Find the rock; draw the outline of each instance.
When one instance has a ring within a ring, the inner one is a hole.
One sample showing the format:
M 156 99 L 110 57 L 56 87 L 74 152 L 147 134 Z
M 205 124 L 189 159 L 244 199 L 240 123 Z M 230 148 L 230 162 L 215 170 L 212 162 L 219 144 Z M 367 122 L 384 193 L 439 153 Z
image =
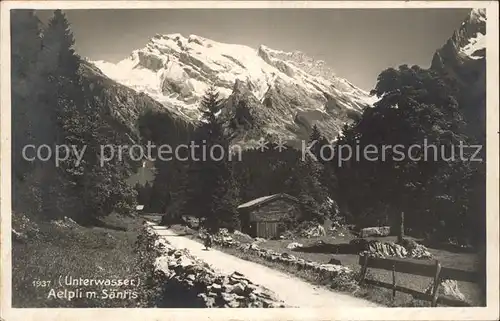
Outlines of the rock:
M 456 280 L 452 280 L 446 279 L 448 280 L 443 280 L 440 287 L 439 288 L 439 292 L 446 296 L 452 297 L 459 300 L 466 301 L 465 295 L 459 290 L 457 281 Z
M 286 248 L 289 249 L 294 249 L 303 247 L 303 244 L 295 242 L 291 242 L 293 243 L 288 244 Z
M 318 225 L 311 228 L 307 229 L 303 232 L 303 235 L 306 237 L 314 237 L 325 236 L 326 234 L 326 232 L 323 226 L 319 225 Z
M 240 307 L 240 302 L 239 302 L 235 300 L 234 301 L 230 301 L 223 307 L 236 308 Z
M 230 293 L 233 291 L 234 285 L 232 284 L 224 284 L 222 287 L 222 291 Z
M 245 288 L 250 284 L 252 283 L 248 280 L 246 279 L 241 279 L 240 282 Z
M 221 292 L 221 296 L 224 301 L 226 302 L 230 302 L 235 300 L 235 295 L 231 293 L 223 292 Z
M 250 283 L 246 286 L 245 291 L 250 295 L 252 295 L 252 292 L 256 291 L 258 288 L 258 286 L 252 283 Z
M 386 236 L 390 235 L 390 226 L 383 226 L 381 227 L 370 227 L 361 229 L 360 234 L 360 235 L 363 239 L 365 237 L 376 236 Z
M 241 240 L 244 239 L 244 241 L 248 242 L 252 242 L 255 240 L 252 237 L 247 234 L 240 232 L 242 231 L 235 230 L 234 233 L 234 235 L 239 236 L 237 237 Z
M 204 300 L 205 304 L 207 308 L 214 308 L 216 306 L 215 303 L 215 298 L 204 293 L 201 293 L 197 296 Z
M 183 268 L 187 268 L 189 266 L 193 265 L 193 261 L 188 258 L 184 256 L 180 258 L 179 258 L 178 262 L 177 260 L 178 265 L 182 266 Z
M 466 301 L 465 295 L 459 290 L 457 282 L 458 281 L 446 279 L 442 280 L 439 286 L 438 291 L 438 297 L 440 296 L 444 296 L 464 301 Z M 433 282 L 431 282 L 424 292 L 429 295 L 432 294 L 433 288 Z
M 257 295 L 253 293 L 250 293 L 248 296 L 249 301 L 257 301 L 258 299 Z
M 249 305 L 248 307 L 259 308 L 263 308 L 264 306 L 262 302 L 257 300 L 256 301 L 252 301 Z
M 211 290 L 217 293 L 222 291 L 222 287 L 221 285 L 217 283 L 213 283 L 210 287 Z
M 252 250 L 256 251 L 260 249 L 259 248 L 257 244 L 256 243 L 252 243 L 249 248 Z
M 231 292 L 238 295 L 243 295 L 245 292 L 245 285 L 241 284 L 242 283 L 238 283 L 234 285 Z
M 241 273 L 237 271 L 233 272 L 231 275 L 231 277 L 236 278 L 244 278 L 244 275 Z
M 219 293 L 209 291 L 207 295 L 210 297 L 217 298 L 219 295 Z

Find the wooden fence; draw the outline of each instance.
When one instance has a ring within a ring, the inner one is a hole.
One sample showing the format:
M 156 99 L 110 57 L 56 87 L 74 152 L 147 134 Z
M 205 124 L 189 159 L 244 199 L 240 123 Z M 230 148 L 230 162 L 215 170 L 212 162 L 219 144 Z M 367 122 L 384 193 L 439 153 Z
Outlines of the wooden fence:
M 456 306 L 461 307 L 470 305 L 466 302 L 459 300 L 446 297 L 438 297 L 438 290 L 442 279 L 446 279 L 476 283 L 479 281 L 477 272 L 460 270 L 441 266 L 440 262 L 436 260 L 434 264 L 428 264 L 420 262 L 415 262 L 399 259 L 379 258 L 359 255 L 359 264 L 362 266 L 359 284 L 367 284 L 392 289 L 394 298 L 398 291 L 412 295 L 415 298 L 431 302 L 431 306 L 435 307 L 438 303 L 450 306 Z M 396 272 L 409 274 L 433 278 L 433 283 L 432 294 L 423 293 L 416 290 L 399 286 L 396 283 Z M 366 279 L 366 275 L 368 268 L 378 269 L 392 271 L 392 284 L 370 279 Z

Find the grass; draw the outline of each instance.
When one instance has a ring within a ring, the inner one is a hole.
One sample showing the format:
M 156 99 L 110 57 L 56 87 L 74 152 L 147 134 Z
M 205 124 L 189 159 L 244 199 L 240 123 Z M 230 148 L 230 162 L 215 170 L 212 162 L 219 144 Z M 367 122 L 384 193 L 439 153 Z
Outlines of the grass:
M 224 252 L 243 259 L 264 265 L 277 270 L 296 276 L 312 284 L 326 287 L 333 290 L 339 291 L 380 304 L 388 306 L 407 307 L 421 307 L 430 306 L 429 302 L 415 299 L 410 295 L 398 292 L 393 300 L 392 290 L 377 287 L 367 286 L 360 288 L 353 285 L 353 280 L 339 279 L 325 279 L 313 271 L 299 270 L 294 267 L 277 262 L 270 262 L 250 252 L 243 253 L 239 249 L 215 247 Z M 285 247 L 293 240 L 269 240 L 259 243 L 259 247 L 275 251 L 279 253 L 286 252 L 296 257 L 321 263 L 327 263 L 332 257 L 340 260 L 344 266 L 348 266 L 355 271 L 355 276 L 359 273 L 358 254 L 309 253 L 289 250 Z M 474 270 L 478 268 L 478 255 L 473 253 L 461 253 L 429 248 L 430 252 L 441 262 L 442 266 L 456 268 L 464 270 Z M 432 281 L 432 279 L 408 274 L 398 273 L 395 278 L 398 285 L 423 292 Z M 336 244 L 346 244 L 355 237 L 343 230 L 343 236 L 333 235 L 306 239 L 308 238 L 300 238 L 292 241 L 301 243 L 305 246 L 311 245 L 321 240 L 327 243 Z M 483 302 L 480 287 L 476 284 L 465 282 L 458 282 L 459 289 L 465 296 L 468 302 L 475 306 L 481 306 Z M 370 269 L 366 278 L 392 283 L 392 273 L 389 271 Z M 177 232 L 183 234 L 199 241 L 195 230 L 179 225 L 174 225 L 170 227 Z M 373 237 L 368 239 L 376 239 L 387 242 L 396 242 L 396 237 Z
M 359 272 L 360 268 L 358 261 L 360 257 L 356 254 L 308 253 L 290 250 L 285 247 L 292 241 L 288 240 L 270 240 L 259 244 L 260 247 L 273 250 L 280 253 L 285 252 L 289 253 L 297 257 L 321 263 L 327 263 L 331 258 L 335 258 L 341 261 L 343 266 L 348 266 L 354 270 Z M 478 255 L 474 253 L 462 253 L 428 248 L 434 257 L 440 261 L 443 267 L 449 267 L 464 270 L 475 270 L 479 268 Z M 398 285 L 423 292 L 432 281 L 432 279 L 408 274 L 398 273 L 396 276 L 396 281 Z M 458 282 L 459 289 L 470 303 L 475 306 L 480 306 L 482 302 L 481 290 L 477 284 L 466 282 Z M 355 238 L 345 233 L 343 237 L 335 236 L 335 238 L 329 236 L 307 239 L 300 239 L 294 240 L 306 246 L 311 245 L 320 240 L 332 244 L 345 244 Z M 398 292 L 394 301 L 390 296 L 390 302 L 385 302 L 389 305 L 402 306 L 411 306 L 424 304 L 430 304 L 425 302 L 417 302 L 412 296 Z M 392 272 L 388 271 L 370 269 L 371 278 L 380 281 L 392 283 Z M 376 239 L 385 242 L 396 242 L 396 237 L 388 236 L 390 237 L 366 238 L 369 239 Z M 380 289 L 380 292 L 387 293 L 392 295 L 392 290 Z M 374 296 L 373 301 L 379 302 L 378 298 Z
M 83 278 L 95 280 L 128 279 L 135 279 L 137 284 L 137 275 L 134 270 L 136 265 L 137 255 L 134 251 L 135 243 L 140 232 L 141 222 L 138 218 L 111 216 L 105 219 L 105 227 L 84 227 L 77 225 L 69 227 L 60 226 L 47 222 L 38 224 L 39 232 L 37 237 L 33 237 L 24 242 L 12 242 L 12 305 L 17 308 L 22 307 L 28 308 L 43 307 L 136 307 L 137 301 L 132 297 L 141 295 L 142 285 L 133 285 L 114 287 L 102 285 L 86 286 L 69 286 L 59 283 L 59 279 L 64 277 Z M 57 299 L 57 291 L 74 291 L 77 297 L 69 300 L 69 293 L 61 292 L 62 297 Z M 121 296 L 121 298 L 114 298 L 112 293 Z M 108 290 L 108 296 L 104 295 L 103 290 Z

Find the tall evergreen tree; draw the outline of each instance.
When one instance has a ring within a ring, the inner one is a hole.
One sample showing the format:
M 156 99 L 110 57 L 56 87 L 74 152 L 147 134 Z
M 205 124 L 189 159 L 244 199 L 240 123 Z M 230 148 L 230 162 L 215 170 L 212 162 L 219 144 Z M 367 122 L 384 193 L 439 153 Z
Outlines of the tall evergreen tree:
M 236 206 L 239 202 L 238 197 L 239 193 L 233 173 L 232 164 L 228 160 L 229 142 L 224 133 L 222 125 L 218 122 L 216 115 L 222 106 L 218 93 L 214 87 L 210 87 L 203 98 L 201 104 L 202 116 L 201 123 L 195 135 L 195 140 L 199 146 L 205 146 L 208 153 L 215 146 L 219 147 L 214 149 L 214 158 L 220 158 L 215 150 L 222 150 L 225 154 L 221 160 L 216 160 L 204 153 L 202 148 L 198 148 L 196 153 L 192 156 L 199 160 L 191 163 L 188 171 L 189 181 L 187 185 L 185 208 L 184 212 L 201 218 L 206 228 L 213 231 L 223 227 L 231 230 L 239 228 L 239 219 Z
M 130 165 L 115 158 L 108 162 L 101 163 L 101 146 L 111 144 L 115 146 L 128 144 L 127 139 L 108 124 L 101 114 L 102 110 L 107 108 L 96 97 L 102 96 L 99 87 L 93 86 L 90 81 L 80 76 L 80 58 L 73 49 L 74 39 L 68 22 L 64 14 L 60 10 L 56 10 L 44 34 L 43 59 L 48 62 L 44 71 L 47 77 L 49 85 L 48 90 L 45 96 L 48 104 L 53 104 L 55 110 L 56 122 L 59 129 L 55 142 L 70 146 L 74 146 L 80 151 L 84 150 L 84 156 L 81 162 L 77 167 L 76 155 L 72 155 L 60 166 L 67 180 L 72 184 L 72 189 L 79 198 L 82 204 L 79 208 L 78 219 L 87 220 L 107 215 L 113 211 L 121 213 L 128 213 L 134 210 L 135 204 L 135 191 L 125 181 L 131 171 Z
M 311 144 L 315 143 L 311 149 L 311 152 L 319 162 L 323 164 L 328 160 L 330 156 L 328 148 L 327 148 L 329 144 L 327 139 L 322 135 L 319 129 L 315 123 L 312 129 L 309 139 L 309 143 Z
M 20 212 L 33 216 L 41 212 L 42 202 L 40 192 L 42 188 L 41 175 L 41 169 L 35 168 L 34 164 L 41 167 L 39 163 L 33 164 L 23 157 L 23 148 L 29 144 L 37 145 L 46 138 L 55 125 L 48 121 L 46 106 L 40 104 L 39 96 L 42 82 L 38 69 L 41 47 L 41 37 L 40 22 L 33 10 L 11 10 L 11 108 L 12 130 L 12 193 L 13 213 Z
M 37 67 L 41 48 L 41 37 L 40 22 L 33 10 L 13 10 L 11 13 L 11 73 L 12 77 L 11 81 L 12 97 L 12 152 L 13 176 L 22 179 L 32 168 L 29 162 L 22 157 L 22 149 L 28 144 L 36 144 L 35 137 L 40 138 L 53 124 L 48 124 L 45 120 L 46 112 L 44 106 L 37 106 L 39 92 L 38 88 L 42 81 L 38 76 Z

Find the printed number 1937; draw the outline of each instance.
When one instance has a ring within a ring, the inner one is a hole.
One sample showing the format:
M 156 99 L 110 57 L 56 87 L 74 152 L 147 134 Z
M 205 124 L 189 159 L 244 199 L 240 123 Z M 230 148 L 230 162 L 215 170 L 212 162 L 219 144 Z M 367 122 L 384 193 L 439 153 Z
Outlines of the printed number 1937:
M 49 287 L 51 283 L 50 279 L 49 281 L 39 280 L 34 280 L 32 283 L 33 286 L 36 287 Z

